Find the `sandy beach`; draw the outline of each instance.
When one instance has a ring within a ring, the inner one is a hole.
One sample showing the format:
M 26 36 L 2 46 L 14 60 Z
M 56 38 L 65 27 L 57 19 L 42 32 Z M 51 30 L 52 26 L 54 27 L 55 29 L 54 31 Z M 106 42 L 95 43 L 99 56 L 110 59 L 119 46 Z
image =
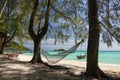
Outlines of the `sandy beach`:
M 62 59 L 64 60 L 62 60 L 55 64 L 57 65 L 72 66 L 70 67 L 74 66 L 73 67 L 75 66 L 80 67 L 84 67 L 85 69 L 86 65 L 86 62 L 80 61 L 66 60 Z M 107 71 L 112 70 L 114 72 L 118 72 L 119 74 L 120 70 L 120 65 L 118 64 L 111 64 L 99 63 L 100 68 L 103 70 L 109 70 Z M 29 56 L 23 55 L 22 54 L 18 56 L 18 61 L 30 61 L 32 58 L 32 56 Z M 43 61 L 47 62 L 47 61 L 44 57 L 43 59 L 42 57 Z M 50 64 L 53 65 L 54 65 L 54 64 Z
M 0 55 L 0 73 L 1 71 L 0 75 L 0 77 L 1 75 L 0 80 L 80 80 L 82 79 L 78 76 L 82 73 L 80 72 L 85 72 L 86 66 L 86 62 L 78 61 L 66 60 L 62 60 L 56 64 L 53 65 L 65 66 L 67 68 L 62 68 L 58 69 L 60 68 L 53 69 L 46 66 L 42 64 L 37 64 L 33 65 L 27 62 L 33 57 L 29 56 L 26 56 L 21 54 L 16 58 L 10 59 L 10 58 Z M 99 65 L 102 70 L 106 73 L 114 77 L 120 78 L 120 65 L 114 64 L 106 64 L 100 63 Z M 74 74 L 72 75 L 68 74 L 68 72 Z M 43 59 L 45 62 L 47 61 L 43 58 Z

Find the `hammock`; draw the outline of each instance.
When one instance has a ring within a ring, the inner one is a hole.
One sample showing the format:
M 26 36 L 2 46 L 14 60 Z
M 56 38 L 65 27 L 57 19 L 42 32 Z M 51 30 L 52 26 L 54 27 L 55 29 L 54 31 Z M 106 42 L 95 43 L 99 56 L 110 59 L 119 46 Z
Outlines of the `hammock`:
M 68 55 L 75 52 L 78 47 L 79 47 L 80 43 L 84 42 L 84 39 L 81 40 L 81 41 L 67 50 L 59 53 L 57 54 L 50 54 L 46 51 L 42 49 L 40 50 L 42 55 L 46 58 L 48 62 L 52 63 L 56 63 L 63 59 L 64 58 Z

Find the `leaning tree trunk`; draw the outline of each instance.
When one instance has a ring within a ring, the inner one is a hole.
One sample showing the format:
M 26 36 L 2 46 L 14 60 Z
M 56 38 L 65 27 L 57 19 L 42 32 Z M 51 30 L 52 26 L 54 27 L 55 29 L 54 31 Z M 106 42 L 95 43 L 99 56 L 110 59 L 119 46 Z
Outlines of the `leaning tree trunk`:
M 88 4 L 89 12 L 88 10 L 89 25 L 89 35 L 88 42 L 87 57 L 87 63 L 86 76 L 89 77 L 93 76 L 94 77 L 99 78 L 98 62 L 98 53 L 99 43 L 99 39 L 100 27 L 98 23 L 98 11 L 97 0 L 88 0 Z

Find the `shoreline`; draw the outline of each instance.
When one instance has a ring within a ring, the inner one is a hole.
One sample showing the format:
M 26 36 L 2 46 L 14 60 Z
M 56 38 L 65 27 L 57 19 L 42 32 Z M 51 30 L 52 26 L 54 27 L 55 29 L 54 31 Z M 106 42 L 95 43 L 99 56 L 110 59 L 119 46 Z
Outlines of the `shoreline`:
M 18 60 L 23 61 L 30 61 L 32 58 L 32 56 L 30 55 L 19 54 L 18 56 Z M 113 65 L 120 66 L 120 64 L 107 63 L 103 63 L 99 62 L 99 65 L 105 64 L 106 65 Z M 79 62 L 78 60 L 74 60 L 62 59 L 65 61 L 72 61 Z M 42 59 L 46 62 L 47 62 L 46 58 L 42 57 Z M 87 63 L 86 62 L 86 61 L 80 61 L 81 62 Z M 61 59 L 60 63 L 62 61 Z M 58 63 L 59 63 L 59 62 L 58 61 Z
M 87 68 L 86 67 L 86 62 L 82 61 L 70 60 L 61 60 L 61 61 L 55 64 L 51 64 L 50 62 L 50 65 L 57 65 L 66 66 L 69 67 L 67 66 L 74 68 L 74 66 L 79 67 Z M 112 64 L 104 63 L 100 63 L 98 64 L 101 69 L 106 71 L 110 71 L 120 73 L 120 65 L 118 64 Z M 17 60 L 20 61 L 30 61 L 32 58 L 32 56 L 28 56 L 23 54 L 22 54 L 18 55 L 18 56 Z M 48 61 L 44 58 L 41 59 L 45 62 L 46 62 Z

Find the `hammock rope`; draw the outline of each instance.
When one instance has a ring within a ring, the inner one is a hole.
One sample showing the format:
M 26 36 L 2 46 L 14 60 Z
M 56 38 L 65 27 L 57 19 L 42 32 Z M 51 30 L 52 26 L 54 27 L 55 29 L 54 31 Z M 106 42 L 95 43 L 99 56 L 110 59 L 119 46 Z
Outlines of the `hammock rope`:
M 83 38 L 81 41 L 73 46 L 67 50 L 62 52 L 60 52 L 57 54 L 50 54 L 46 51 L 42 49 L 40 50 L 42 55 L 46 58 L 48 62 L 56 64 L 54 63 L 56 63 L 60 61 L 68 55 L 75 52 L 81 43 L 85 41 L 84 40 Z
M 106 27 L 105 24 L 104 24 L 100 21 L 99 20 L 100 23 L 110 34 L 112 36 L 120 43 L 120 33 L 117 34 L 119 35 L 116 35 L 114 34 L 115 30 L 112 30 Z

